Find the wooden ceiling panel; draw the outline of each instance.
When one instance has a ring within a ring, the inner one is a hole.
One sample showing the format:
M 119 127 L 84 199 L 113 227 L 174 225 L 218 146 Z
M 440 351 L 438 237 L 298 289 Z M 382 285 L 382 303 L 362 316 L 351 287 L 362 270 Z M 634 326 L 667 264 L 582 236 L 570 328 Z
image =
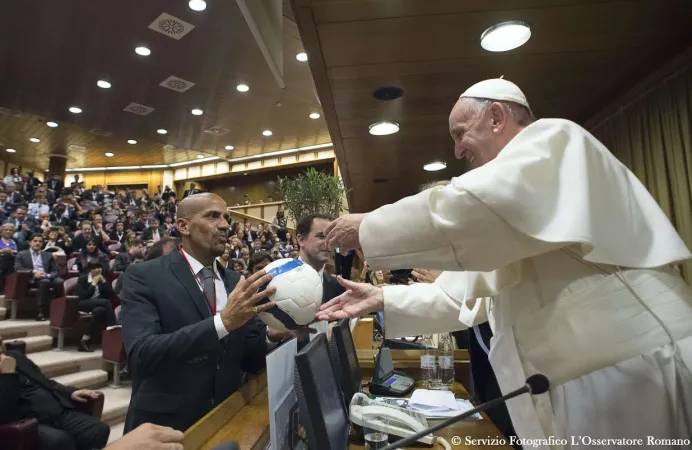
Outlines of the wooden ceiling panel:
M 13 163 L 47 167 L 47 153 L 67 152 L 70 167 L 122 165 L 165 164 L 193 159 L 200 153 L 206 156 L 236 157 L 331 142 L 324 118 L 313 120 L 308 117 L 311 112 L 322 113 L 307 64 L 296 61 L 295 55 L 304 49 L 290 10 L 284 10 L 283 37 L 285 89 L 280 88 L 271 73 L 235 1 L 209 2 L 205 12 L 192 12 L 186 1 L 170 2 L 163 0 L 105 2 L 83 2 L 79 0 L 66 0 L 59 2 L 10 2 L 3 5 L 0 14 L 0 108 L 0 142 L 19 151 L 15 154 L 1 155 Z M 178 41 L 148 29 L 150 23 L 164 12 L 194 25 L 194 29 Z M 158 85 L 171 75 L 195 83 L 192 88 L 182 94 Z M 147 117 L 122 111 L 132 101 L 155 108 Z M 134 47 L 145 44 L 153 52 L 148 58 L 135 55 Z M 203 131 L 216 126 L 231 130 L 221 137 Z M 106 91 L 95 86 L 98 79 L 110 81 L 114 87 Z M 43 140 L 37 147 L 29 145 L 28 138 L 36 134 Z M 53 120 L 62 124 L 57 130 L 45 127 L 45 120 Z M 240 94 L 235 87 L 241 83 L 250 85 L 250 92 Z M 85 111 L 79 116 L 67 111 L 74 104 Z M 202 117 L 190 115 L 192 107 L 204 110 Z M 65 150 L 75 145 L 87 147 L 85 152 Z M 111 136 L 95 136 L 89 133 L 93 128 Z M 267 138 L 261 135 L 264 129 L 271 129 L 274 136 Z M 156 133 L 159 127 L 169 130 L 165 137 Z M 223 148 L 227 144 L 236 147 L 231 154 Z M 116 158 L 105 158 L 105 151 L 116 153 Z M 137 146 L 128 146 L 127 139 L 138 140 Z M 163 150 L 165 144 L 175 146 L 175 150 Z
M 314 9 L 315 22 L 319 24 L 406 17 L 414 17 L 430 15 L 469 13 L 481 10 L 492 10 L 499 11 L 510 10 L 517 7 L 517 0 L 500 0 L 486 1 L 481 4 L 475 0 L 443 0 L 426 2 L 418 0 L 390 0 L 386 2 L 381 2 L 369 0 L 299 0 L 300 4 L 310 6 Z M 523 9 L 551 7 L 555 6 L 555 0 L 527 0 L 520 2 Z M 599 3 L 609 2 L 613 0 L 562 0 L 559 5 Z
M 522 87 L 537 117 L 563 117 L 582 123 L 617 94 L 682 50 L 692 45 L 692 35 L 689 31 L 692 3 L 688 0 L 560 0 L 495 0 L 483 2 L 467 0 L 292 0 L 293 9 L 306 50 L 310 56 L 310 66 L 344 178 L 352 190 L 349 196 L 352 211 L 370 210 L 415 192 L 421 183 L 464 173 L 466 165 L 454 159 L 452 142 L 448 133 L 448 115 L 459 94 L 471 85 L 484 79 L 503 76 Z M 480 34 L 489 27 L 506 20 L 523 20 L 531 26 L 532 38 L 522 47 L 506 53 L 488 53 L 480 47 Z M 391 120 L 400 124 L 401 130 L 393 136 L 372 137 L 368 133 L 369 124 L 381 120 Z M 386 103 L 373 98 L 373 90 L 385 86 L 398 86 L 404 89 L 403 97 Z M 447 170 L 433 173 L 422 171 L 422 165 L 431 160 L 441 160 L 447 162 Z
M 506 11 L 490 11 L 433 15 L 362 21 L 318 24 L 319 35 L 326 63 L 330 67 L 406 61 L 423 61 L 488 56 L 478 43 L 483 31 L 494 24 L 508 20 L 522 20 L 532 25 L 532 34 L 546 37 L 542 39 L 533 39 L 514 52 L 518 54 L 596 51 L 611 48 L 632 48 L 645 47 L 661 33 L 665 33 L 672 27 L 680 27 L 689 17 L 680 17 L 670 8 L 660 8 L 658 0 L 638 0 L 623 8 L 623 2 L 616 2 L 569 5 L 540 9 L 517 9 Z M 692 12 L 688 1 L 674 0 L 670 3 L 676 3 Z M 643 7 L 650 10 L 645 16 L 640 13 Z

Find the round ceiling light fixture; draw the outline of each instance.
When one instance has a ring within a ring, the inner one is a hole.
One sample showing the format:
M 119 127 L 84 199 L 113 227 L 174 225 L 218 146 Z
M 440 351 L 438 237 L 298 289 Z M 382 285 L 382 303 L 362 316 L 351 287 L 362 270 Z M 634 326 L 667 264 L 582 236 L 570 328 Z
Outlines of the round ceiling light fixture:
M 225 146 L 225 149 L 229 151 L 234 150 L 234 146 L 230 145 L 226 145 L 228 146 Z
M 268 137 L 272 136 L 273 134 L 274 133 L 270 130 L 265 130 L 262 132 L 263 136 Z
M 369 127 L 369 134 L 377 136 L 390 135 L 398 132 L 400 128 L 398 123 L 387 121 L 381 121 L 373 123 Z
M 306 53 L 305 52 L 301 52 L 296 55 L 296 59 L 301 62 L 306 62 L 308 59 L 308 57 Z
M 163 135 L 167 134 L 169 132 L 165 129 L 161 129 L 163 128 L 157 130 L 157 133 Z
M 82 109 L 78 107 L 74 106 L 73 106 L 69 108 L 69 111 L 74 114 L 78 114 L 82 113 Z
M 114 155 L 114 153 L 110 152 L 106 152 L 105 155 L 107 157 L 113 157 Z
M 97 82 L 97 86 L 104 89 L 108 89 L 112 86 L 110 82 L 103 80 L 98 80 Z
M 203 0 L 190 0 L 188 4 L 189 4 L 190 9 L 194 10 L 195 11 L 203 11 L 206 9 L 207 5 L 205 1 Z
M 314 112 L 309 115 L 310 119 L 311 119 L 315 120 L 320 118 L 321 117 L 319 113 Z
M 6 152 L 12 153 L 16 153 L 16 150 L 12 148 L 8 148 L 7 147 Z
M 481 36 L 481 45 L 483 49 L 492 52 L 503 52 L 515 49 L 525 44 L 531 38 L 531 29 L 525 22 L 517 21 L 508 21 L 494 25 L 483 32 Z
M 46 124 L 48 127 L 55 128 L 59 126 L 58 123 L 51 121 L 47 122 L 46 123 Z
M 140 46 L 135 48 L 135 52 L 139 55 L 144 56 L 148 56 L 151 54 L 151 50 L 149 48 L 142 46 Z
M 127 141 L 128 144 L 133 145 L 137 144 L 137 141 L 132 139 L 131 139 Z
M 245 92 L 249 91 L 249 86 L 245 84 L 240 84 L 235 88 L 240 92 Z
M 40 141 L 40 139 L 35 137 L 31 137 L 29 140 L 31 141 L 29 142 L 35 143 L 39 143 Z
M 204 157 L 204 155 L 200 154 L 198 154 L 197 157 L 199 159 L 203 159 Z
M 197 116 L 201 116 L 203 114 L 203 110 L 196 108 L 191 110 L 191 114 Z
M 439 161 L 434 161 L 424 165 L 424 167 L 423 167 L 425 171 L 439 171 L 445 169 L 447 166 L 445 162 Z

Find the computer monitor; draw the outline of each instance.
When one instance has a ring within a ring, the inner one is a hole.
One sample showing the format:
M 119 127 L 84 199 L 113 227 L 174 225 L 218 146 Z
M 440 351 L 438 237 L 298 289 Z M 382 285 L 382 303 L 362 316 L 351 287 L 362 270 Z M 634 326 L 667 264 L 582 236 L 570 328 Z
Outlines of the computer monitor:
M 358 361 L 355 347 L 350 328 L 350 323 L 349 319 L 342 319 L 333 327 L 331 340 L 329 345 L 331 355 L 344 398 L 344 403 L 348 409 L 353 395 L 361 390 L 362 382 L 362 375 Z
M 295 383 L 296 393 L 300 410 L 300 419 L 307 435 L 307 443 L 310 450 L 346 450 L 348 446 L 349 422 L 347 411 L 331 359 L 325 334 L 321 333 L 306 345 L 295 357 L 296 376 Z

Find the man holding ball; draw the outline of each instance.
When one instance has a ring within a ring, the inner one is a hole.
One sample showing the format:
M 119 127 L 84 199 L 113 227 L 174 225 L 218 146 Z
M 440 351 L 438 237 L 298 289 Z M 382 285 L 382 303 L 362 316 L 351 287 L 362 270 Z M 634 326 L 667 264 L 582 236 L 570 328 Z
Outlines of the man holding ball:
M 270 330 L 257 318 L 256 314 L 274 306 L 273 302 L 259 303 L 274 293 L 272 287 L 258 293 L 257 289 L 270 281 L 271 276 L 260 270 L 246 279 L 217 263 L 216 258 L 223 254 L 228 237 L 229 225 L 224 218 L 227 204 L 218 196 L 208 192 L 185 198 L 179 205 L 176 223 L 183 243 L 168 255 L 130 267 L 124 275 L 122 301 L 123 338 L 133 378 L 133 390 L 125 428 L 127 432 L 146 422 L 185 430 L 242 386 L 245 372 L 256 372 L 264 368 L 266 352 L 284 338 L 286 334 Z

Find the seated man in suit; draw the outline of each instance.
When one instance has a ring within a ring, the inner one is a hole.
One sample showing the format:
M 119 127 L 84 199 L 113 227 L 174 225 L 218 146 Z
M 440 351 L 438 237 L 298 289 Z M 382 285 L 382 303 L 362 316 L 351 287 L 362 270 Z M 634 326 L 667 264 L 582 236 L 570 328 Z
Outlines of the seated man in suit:
M 36 318 L 37 321 L 45 321 L 49 308 L 51 297 L 51 287 L 56 297 L 63 295 L 63 281 L 58 275 L 58 267 L 51 253 L 42 251 L 44 240 L 41 234 L 36 234 L 31 238 L 30 245 L 30 249 L 19 252 L 16 257 L 15 262 L 15 271 L 26 270 L 32 270 L 32 276 L 30 282 L 30 286 L 37 288 L 37 300 L 38 312 Z
M 126 433 L 147 421 L 181 430 L 187 429 L 241 386 L 244 372 L 256 372 L 264 367 L 266 353 L 276 339 L 276 332 L 268 330 L 255 315 L 274 306 L 273 302 L 257 303 L 274 293 L 273 288 L 257 293 L 257 289 L 272 278 L 262 270 L 246 279 L 217 263 L 215 259 L 223 253 L 227 240 L 229 225 L 223 217 L 227 205 L 216 194 L 202 193 L 185 198 L 179 205 L 177 226 L 182 236 L 182 245 L 167 255 L 131 266 L 125 271 L 121 294 L 123 338 L 133 382 L 132 395 L 125 426 Z
M 134 258 L 138 256 L 142 256 L 143 252 L 143 245 L 141 240 L 135 237 L 130 243 L 128 247 L 126 252 L 121 252 L 116 256 L 113 268 L 115 271 L 124 272 L 131 263 Z
M 142 233 L 141 239 L 149 245 L 159 241 L 164 235 L 166 231 L 165 227 L 161 226 L 159 219 L 155 218 L 151 218 L 149 224 L 150 222 L 150 227 L 145 229 Z
M 38 441 L 35 448 L 39 450 L 90 450 L 103 448 L 107 443 L 110 432 L 109 426 L 93 417 L 75 410 L 75 403 L 82 403 L 97 396 L 97 392 L 62 385 L 47 378 L 35 364 L 22 353 L 17 351 L 7 351 L 0 337 L 0 424 L 27 418 L 35 418 L 39 421 L 38 432 Z

